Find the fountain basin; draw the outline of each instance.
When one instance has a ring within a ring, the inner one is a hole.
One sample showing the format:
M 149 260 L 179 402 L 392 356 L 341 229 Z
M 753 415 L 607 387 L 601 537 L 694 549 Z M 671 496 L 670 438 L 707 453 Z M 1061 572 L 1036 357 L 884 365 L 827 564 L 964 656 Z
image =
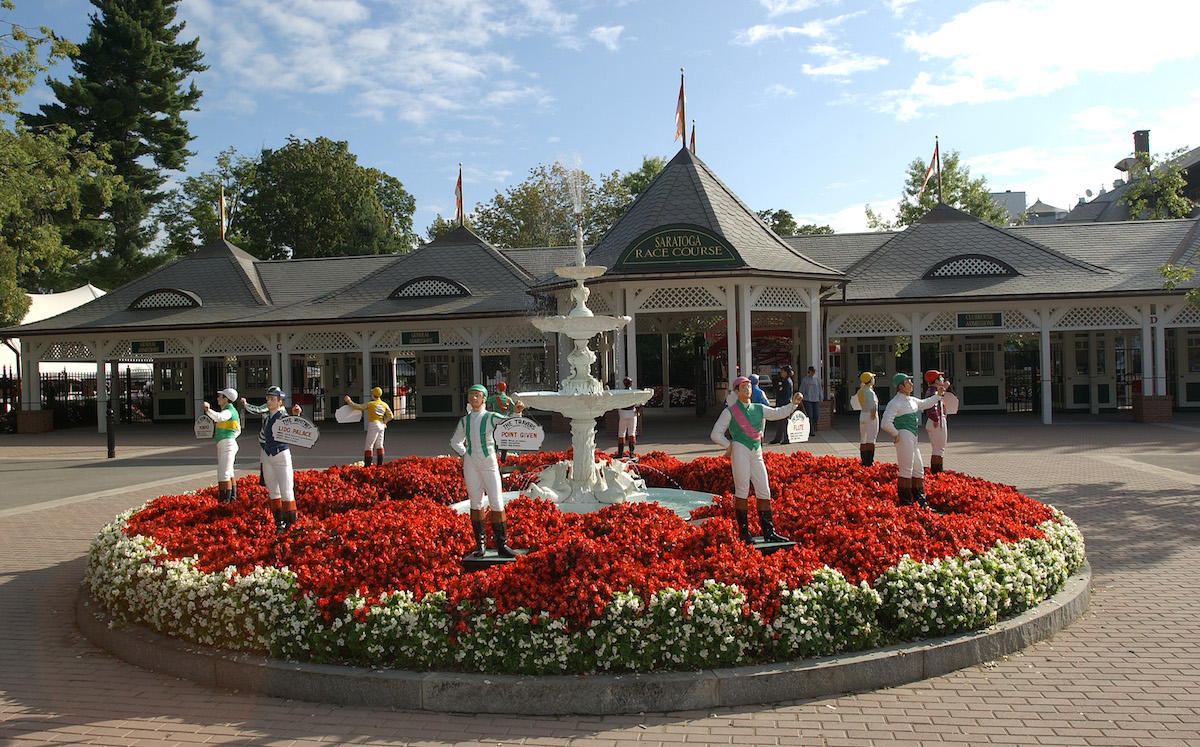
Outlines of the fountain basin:
M 533 325 L 544 332 L 552 332 L 558 334 L 564 334 L 574 340 L 589 340 L 593 336 L 618 329 L 629 323 L 631 317 L 595 316 L 569 316 L 558 315 L 549 317 L 538 317 L 530 320 Z
M 562 392 L 542 391 L 516 393 L 516 399 L 528 407 L 540 410 L 557 412 L 570 419 L 596 418 L 612 410 L 627 408 L 645 403 L 653 394 L 652 390 L 623 390 L 605 390 L 598 394 L 570 394 Z

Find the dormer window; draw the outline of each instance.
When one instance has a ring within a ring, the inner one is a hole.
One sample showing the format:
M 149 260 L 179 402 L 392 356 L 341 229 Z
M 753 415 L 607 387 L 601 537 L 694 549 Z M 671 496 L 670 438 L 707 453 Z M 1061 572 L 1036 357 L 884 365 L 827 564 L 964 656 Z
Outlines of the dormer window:
M 1015 276 L 1019 274 L 1016 270 L 1006 263 L 993 257 L 982 255 L 970 254 L 957 256 L 943 261 L 934 266 L 923 275 L 924 279 L 975 277 L 992 277 Z
M 191 308 L 202 307 L 202 301 L 197 295 L 189 291 L 174 289 L 158 289 L 144 294 L 132 303 L 129 308 L 133 310 L 146 310 Z
M 409 281 L 392 292 L 389 298 L 396 299 L 425 298 L 439 298 L 471 295 L 469 291 L 459 283 L 443 277 L 424 277 Z

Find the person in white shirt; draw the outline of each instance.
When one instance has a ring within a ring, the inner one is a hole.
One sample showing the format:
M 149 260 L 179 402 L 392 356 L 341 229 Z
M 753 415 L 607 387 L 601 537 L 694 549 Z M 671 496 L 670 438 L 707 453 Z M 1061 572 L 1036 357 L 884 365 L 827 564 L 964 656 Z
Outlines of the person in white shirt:
M 637 423 L 641 407 L 637 405 L 618 409 L 618 418 L 617 441 L 618 446 L 616 458 L 620 459 L 624 457 L 625 448 L 628 444 L 629 458 L 633 459 L 636 445 Z M 633 390 L 633 380 L 629 377 L 625 377 L 622 382 L 625 390 Z
M 488 395 L 486 387 L 476 384 L 469 388 L 467 394 L 469 409 L 468 414 L 459 419 L 456 429 L 450 441 L 451 448 L 462 458 L 463 475 L 470 505 L 470 514 L 476 549 L 470 555 L 482 559 L 486 550 L 486 528 L 483 503 L 485 492 L 491 509 L 491 523 L 497 554 L 508 559 L 517 555 L 507 544 L 506 518 L 504 511 L 501 476 L 497 459 L 494 432 L 497 425 L 510 418 L 486 410 L 485 401 Z M 516 415 L 523 411 L 524 405 L 517 400 L 514 407 Z
M 808 375 L 799 383 L 799 391 L 803 396 L 803 406 L 805 414 L 809 421 L 810 432 L 814 434 L 817 430 L 817 423 L 819 415 L 819 407 L 822 396 L 821 383 L 814 366 L 808 366 Z
M 913 398 L 914 385 L 912 376 L 898 372 L 891 381 L 898 392 L 886 407 L 880 423 L 881 429 L 893 436 L 893 440 L 896 445 L 898 473 L 897 500 L 900 505 L 908 505 L 915 502 L 923 508 L 928 508 L 923 486 L 924 467 L 918 445 L 918 413 L 942 403 L 944 386 L 937 384 L 937 391 L 933 396 L 923 399 Z

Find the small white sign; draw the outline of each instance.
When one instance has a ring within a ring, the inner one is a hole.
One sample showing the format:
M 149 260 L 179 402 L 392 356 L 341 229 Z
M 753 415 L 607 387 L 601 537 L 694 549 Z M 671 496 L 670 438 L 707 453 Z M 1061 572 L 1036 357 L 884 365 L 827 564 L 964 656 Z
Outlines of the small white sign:
M 284 443 L 309 448 L 313 446 L 319 437 L 319 430 L 313 423 L 300 416 L 287 416 L 277 421 L 272 428 L 274 439 Z
M 349 405 L 342 405 L 335 413 L 335 417 L 338 423 L 353 423 L 361 421 L 363 411 L 355 409 Z
M 959 409 L 959 399 L 953 392 L 946 392 L 943 397 L 944 411 L 946 415 L 954 415 L 958 413 Z
M 788 440 L 793 443 L 800 442 L 805 442 L 809 440 L 810 426 L 809 422 L 803 411 L 797 410 L 788 418 L 787 427 Z
M 860 395 L 862 391 L 862 387 L 850 397 L 850 405 L 852 410 L 857 411 L 861 411 L 862 407 L 862 404 L 860 400 Z
M 201 415 L 196 418 L 194 428 L 195 435 L 197 439 L 209 439 L 214 437 L 215 431 L 215 423 L 206 415 Z
M 497 450 L 512 451 L 536 451 L 540 449 L 544 439 L 544 430 L 542 426 L 532 419 L 524 416 L 518 416 L 506 420 L 496 427 L 494 433 Z

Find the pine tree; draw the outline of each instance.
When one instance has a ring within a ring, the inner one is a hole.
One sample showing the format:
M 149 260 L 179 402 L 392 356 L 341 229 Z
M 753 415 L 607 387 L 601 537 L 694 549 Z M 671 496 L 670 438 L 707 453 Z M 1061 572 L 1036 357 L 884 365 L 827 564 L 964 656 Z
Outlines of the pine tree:
M 183 85 L 189 76 L 207 69 L 196 39 L 181 44 L 176 40 L 186 24 L 174 22 L 179 0 L 89 0 L 100 12 L 92 14 L 90 34 L 73 59 L 75 73 L 66 81 L 48 81 L 58 102 L 41 106 L 41 114 L 25 116 L 30 126 L 67 125 L 78 133 L 91 133 L 94 145 L 106 147 L 115 173 L 123 179 L 124 189 L 116 193 L 106 211 L 98 201 L 89 205 L 82 220 L 65 231 L 67 243 L 85 260 L 87 271 L 96 281 L 110 288 L 144 274 L 160 260 L 146 252 L 157 229 L 149 217 L 152 209 L 165 198 L 163 170 L 181 170 L 191 153 L 186 146 L 192 138 L 181 114 L 195 109 L 201 93 L 193 81 Z

